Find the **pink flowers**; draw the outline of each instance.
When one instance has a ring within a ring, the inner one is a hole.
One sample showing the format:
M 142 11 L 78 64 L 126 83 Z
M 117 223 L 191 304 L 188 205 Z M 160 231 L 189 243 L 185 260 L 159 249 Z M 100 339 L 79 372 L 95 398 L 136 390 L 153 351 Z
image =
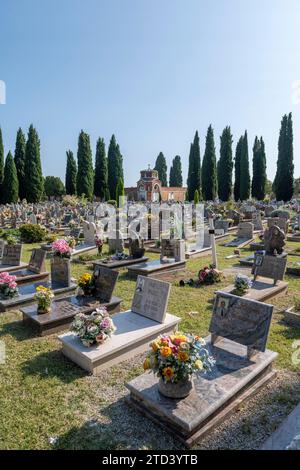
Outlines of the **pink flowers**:
M 5 299 L 6 298 L 11 298 L 18 294 L 18 290 L 16 281 L 17 277 L 13 275 L 11 275 L 7 272 L 2 272 L 4 273 L 0 273 L 0 296 Z
M 55 253 L 56 256 L 66 257 L 70 257 L 71 255 L 71 249 L 69 245 L 66 240 L 62 239 L 59 239 L 52 243 L 52 248 Z

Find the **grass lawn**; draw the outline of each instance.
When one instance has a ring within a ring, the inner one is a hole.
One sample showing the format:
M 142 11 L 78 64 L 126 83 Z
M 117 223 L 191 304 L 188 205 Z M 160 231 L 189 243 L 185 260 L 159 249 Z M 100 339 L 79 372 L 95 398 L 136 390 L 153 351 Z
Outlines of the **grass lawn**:
M 35 336 L 28 328 L 23 326 L 20 311 L 11 311 L 0 315 L 0 340 L 6 344 L 6 363 L 0 366 L 0 449 L 23 449 L 78 448 L 101 449 L 109 448 L 126 449 L 133 445 L 134 433 L 139 431 L 133 429 L 133 411 L 128 412 L 128 425 L 124 420 L 120 433 L 112 433 L 109 423 L 125 411 L 126 405 L 119 400 L 126 394 L 124 383 L 142 372 L 141 357 L 124 363 L 105 371 L 101 377 L 92 377 L 62 355 L 56 335 L 42 338 Z M 211 312 L 216 285 L 203 288 L 178 287 L 178 279 L 193 277 L 199 269 L 211 261 L 210 255 L 187 261 L 187 270 L 168 277 L 172 284 L 168 312 L 182 317 L 181 330 L 207 335 Z M 276 368 L 300 375 L 300 366 L 293 365 L 291 357 L 294 352 L 292 345 L 295 340 L 300 339 L 300 330 L 284 324 L 282 311 L 293 304 L 296 298 L 299 298 L 300 284 L 300 277 L 286 276 L 289 285 L 288 294 L 274 299 L 274 314 L 267 347 L 279 353 Z M 123 299 L 121 307 L 124 311 L 130 307 L 135 281 L 128 279 L 125 269 L 120 275 L 115 294 Z M 225 256 L 233 252 L 233 248 L 227 248 L 219 244 L 217 248 L 220 269 L 228 268 L 237 263 L 237 259 L 225 260 Z M 144 444 L 145 448 L 160 448 L 160 437 L 164 432 L 149 434 L 147 429 L 155 429 L 146 423 L 147 438 Z M 88 268 L 82 264 L 72 263 L 72 274 L 75 278 Z M 25 245 L 24 254 L 24 261 L 29 259 L 31 249 L 38 245 Z M 232 282 L 234 276 L 228 275 L 216 288 L 223 287 Z M 287 393 L 282 399 L 294 405 L 294 398 Z M 287 247 L 300 248 L 300 243 L 289 242 Z M 242 252 L 246 257 L 251 251 L 243 248 Z M 158 255 L 148 254 L 150 258 L 156 259 Z M 138 422 L 142 424 L 143 418 L 137 417 Z

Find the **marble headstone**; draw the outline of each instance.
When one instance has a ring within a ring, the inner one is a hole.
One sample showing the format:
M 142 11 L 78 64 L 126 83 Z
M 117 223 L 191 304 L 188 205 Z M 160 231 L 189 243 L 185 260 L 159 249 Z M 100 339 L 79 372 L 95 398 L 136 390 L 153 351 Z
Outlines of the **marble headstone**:
M 210 333 L 215 337 L 222 337 L 259 351 L 265 352 L 273 310 L 273 306 L 264 303 L 222 292 L 217 292 L 214 304 L 212 317 L 209 329 Z
M 170 291 L 170 284 L 162 281 L 142 276 L 138 276 L 135 289 L 134 297 L 132 303 L 131 310 L 134 312 L 151 319 L 159 323 L 164 323 Z
M 253 237 L 253 233 L 254 227 L 253 223 L 249 222 L 240 222 L 238 226 L 237 237 L 237 238 L 244 239 L 252 239 Z
M 107 303 L 111 301 L 112 295 L 119 275 L 118 271 L 101 266 L 96 266 L 94 270 L 93 274 L 95 285 L 95 297 L 102 302 Z
M 45 250 L 41 249 L 33 249 L 29 263 L 28 269 L 33 272 L 38 273 L 45 272 L 46 270 L 45 264 L 46 254 L 47 254 Z
M 52 283 L 61 287 L 69 287 L 71 284 L 71 275 L 70 260 L 65 258 L 62 258 L 58 256 L 54 256 L 51 260 L 51 277 Z
M 2 260 L 2 264 L 5 265 L 17 266 L 20 265 L 22 253 L 22 244 L 18 244 L 12 245 L 6 244 L 4 247 Z
M 255 253 L 254 264 L 252 269 L 252 273 L 256 279 L 257 276 L 273 279 L 274 281 L 283 280 L 286 268 L 287 262 L 287 258 L 265 255 L 259 253 Z

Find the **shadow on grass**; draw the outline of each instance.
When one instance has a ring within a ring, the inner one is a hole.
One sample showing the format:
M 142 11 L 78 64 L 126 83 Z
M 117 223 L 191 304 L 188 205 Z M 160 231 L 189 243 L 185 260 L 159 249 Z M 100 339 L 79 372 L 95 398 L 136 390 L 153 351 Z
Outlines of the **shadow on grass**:
M 7 335 L 10 335 L 16 339 L 16 340 L 21 341 L 29 340 L 37 336 L 37 332 L 38 332 L 36 328 L 32 328 L 27 325 L 21 320 L 17 320 L 3 325 L 0 330 L 0 338 Z
M 22 372 L 25 376 L 30 375 L 38 376 L 41 378 L 55 377 L 65 383 L 69 383 L 75 380 L 86 376 L 88 373 L 76 365 L 64 356 L 61 351 L 57 350 L 42 353 L 22 363 L 21 368 Z

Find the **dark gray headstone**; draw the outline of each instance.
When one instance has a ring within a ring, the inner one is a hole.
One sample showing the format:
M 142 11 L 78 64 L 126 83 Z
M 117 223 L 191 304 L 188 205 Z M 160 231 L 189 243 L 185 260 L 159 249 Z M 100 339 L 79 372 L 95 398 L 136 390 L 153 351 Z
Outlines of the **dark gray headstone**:
M 17 266 L 20 265 L 22 253 L 22 244 L 18 244 L 12 245 L 6 244 L 4 247 L 2 260 L 2 264 L 5 265 Z
M 217 292 L 214 304 L 212 317 L 209 330 L 212 335 L 222 337 L 259 351 L 265 352 L 273 310 L 273 306 L 264 303 L 222 292 Z
M 287 262 L 287 257 L 282 257 L 270 256 L 257 253 L 256 252 L 252 272 L 256 278 L 258 276 L 269 278 L 275 280 L 273 281 L 283 280 L 286 268 Z
M 29 270 L 34 272 L 37 273 L 45 272 L 46 270 L 45 264 L 46 254 L 47 254 L 45 250 L 41 249 L 33 249 L 29 263 Z
M 170 284 L 162 281 L 138 275 L 134 296 L 132 303 L 131 310 L 134 312 L 151 319 L 159 323 L 164 323 L 170 290 Z
M 118 271 L 104 267 L 100 266 L 95 266 L 93 275 L 95 284 L 95 297 L 101 301 L 99 302 L 110 302 L 112 297 L 113 292 L 119 275 Z
M 62 258 L 58 256 L 54 256 L 51 260 L 51 280 L 53 284 L 58 286 L 65 287 L 69 287 L 71 284 L 71 276 L 70 259 L 66 258 Z

